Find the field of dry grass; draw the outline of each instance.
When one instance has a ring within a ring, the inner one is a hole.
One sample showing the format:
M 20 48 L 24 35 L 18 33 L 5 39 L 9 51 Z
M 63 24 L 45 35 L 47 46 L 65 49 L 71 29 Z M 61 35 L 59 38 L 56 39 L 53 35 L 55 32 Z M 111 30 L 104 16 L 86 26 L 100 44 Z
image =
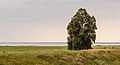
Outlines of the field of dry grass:
M 72 51 L 66 50 L 68 49 L 64 46 L 62 47 L 56 46 L 58 47 L 52 47 L 44 46 L 46 47 L 34 46 L 13 46 L 15 47 L 7 46 L 1 46 L 0 49 L 0 65 L 120 65 L 120 47 L 118 46 L 114 46 L 110 47 L 106 46 L 107 47 L 100 46 L 96 47 L 98 46 L 92 47 L 95 49 L 85 50 L 80 50 Z

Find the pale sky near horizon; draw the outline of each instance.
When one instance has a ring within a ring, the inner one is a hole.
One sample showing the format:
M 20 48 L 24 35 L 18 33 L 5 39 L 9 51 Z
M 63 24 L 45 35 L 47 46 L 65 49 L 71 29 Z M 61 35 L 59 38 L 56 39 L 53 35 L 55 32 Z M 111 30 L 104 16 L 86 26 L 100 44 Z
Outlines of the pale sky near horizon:
M 87 11 L 91 16 L 94 15 L 97 21 L 97 28 L 98 26 L 97 35 L 97 42 L 107 41 L 120 41 L 120 0 L 0 0 L 0 41 L 4 42 L 5 41 L 67 41 L 66 39 L 67 35 L 67 31 L 66 28 L 72 16 L 76 13 L 79 8 L 85 8 Z

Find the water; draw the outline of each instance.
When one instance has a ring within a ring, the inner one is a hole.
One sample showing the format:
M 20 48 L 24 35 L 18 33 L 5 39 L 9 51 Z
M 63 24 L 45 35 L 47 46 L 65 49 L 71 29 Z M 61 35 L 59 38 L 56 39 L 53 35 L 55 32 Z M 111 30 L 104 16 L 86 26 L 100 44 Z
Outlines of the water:
M 65 42 L 0 42 L 0 46 L 67 46 L 67 43 Z M 95 42 L 97 43 L 93 44 L 93 46 L 120 46 L 120 42 Z
M 120 42 L 97 42 L 94 44 L 92 45 L 101 46 L 120 46 Z

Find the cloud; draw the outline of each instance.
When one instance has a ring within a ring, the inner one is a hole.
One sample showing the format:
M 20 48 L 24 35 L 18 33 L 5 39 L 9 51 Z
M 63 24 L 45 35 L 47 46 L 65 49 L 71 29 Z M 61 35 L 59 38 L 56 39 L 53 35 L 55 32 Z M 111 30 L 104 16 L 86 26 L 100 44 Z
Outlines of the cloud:
M 76 2 L 77 3 L 82 2 L 79 0 L 28 0 L 24 1 L 24 3 L 29 5 L 33 5 L 40 6 L 38 5 L 44 6 L 48 6 L 53 5 L 51 6 L 63 5 L 74 4 L 74 6 Z
M 26 0 L 0 0 L 0 8 L 16 8 L 18 6 L 22 6 L 22 2 Z

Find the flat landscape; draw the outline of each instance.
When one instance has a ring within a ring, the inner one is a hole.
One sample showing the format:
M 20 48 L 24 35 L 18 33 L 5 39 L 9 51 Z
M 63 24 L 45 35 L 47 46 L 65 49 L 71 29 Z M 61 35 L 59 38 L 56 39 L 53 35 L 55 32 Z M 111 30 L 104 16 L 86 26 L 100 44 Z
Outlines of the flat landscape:
M 67 47 L 65 46 L 0 46 L 0 65 L 120 65 L 120 46 L 94 46 L 93 49 L 87 50 L 81 50 L 71 51 L 67 50 Z

